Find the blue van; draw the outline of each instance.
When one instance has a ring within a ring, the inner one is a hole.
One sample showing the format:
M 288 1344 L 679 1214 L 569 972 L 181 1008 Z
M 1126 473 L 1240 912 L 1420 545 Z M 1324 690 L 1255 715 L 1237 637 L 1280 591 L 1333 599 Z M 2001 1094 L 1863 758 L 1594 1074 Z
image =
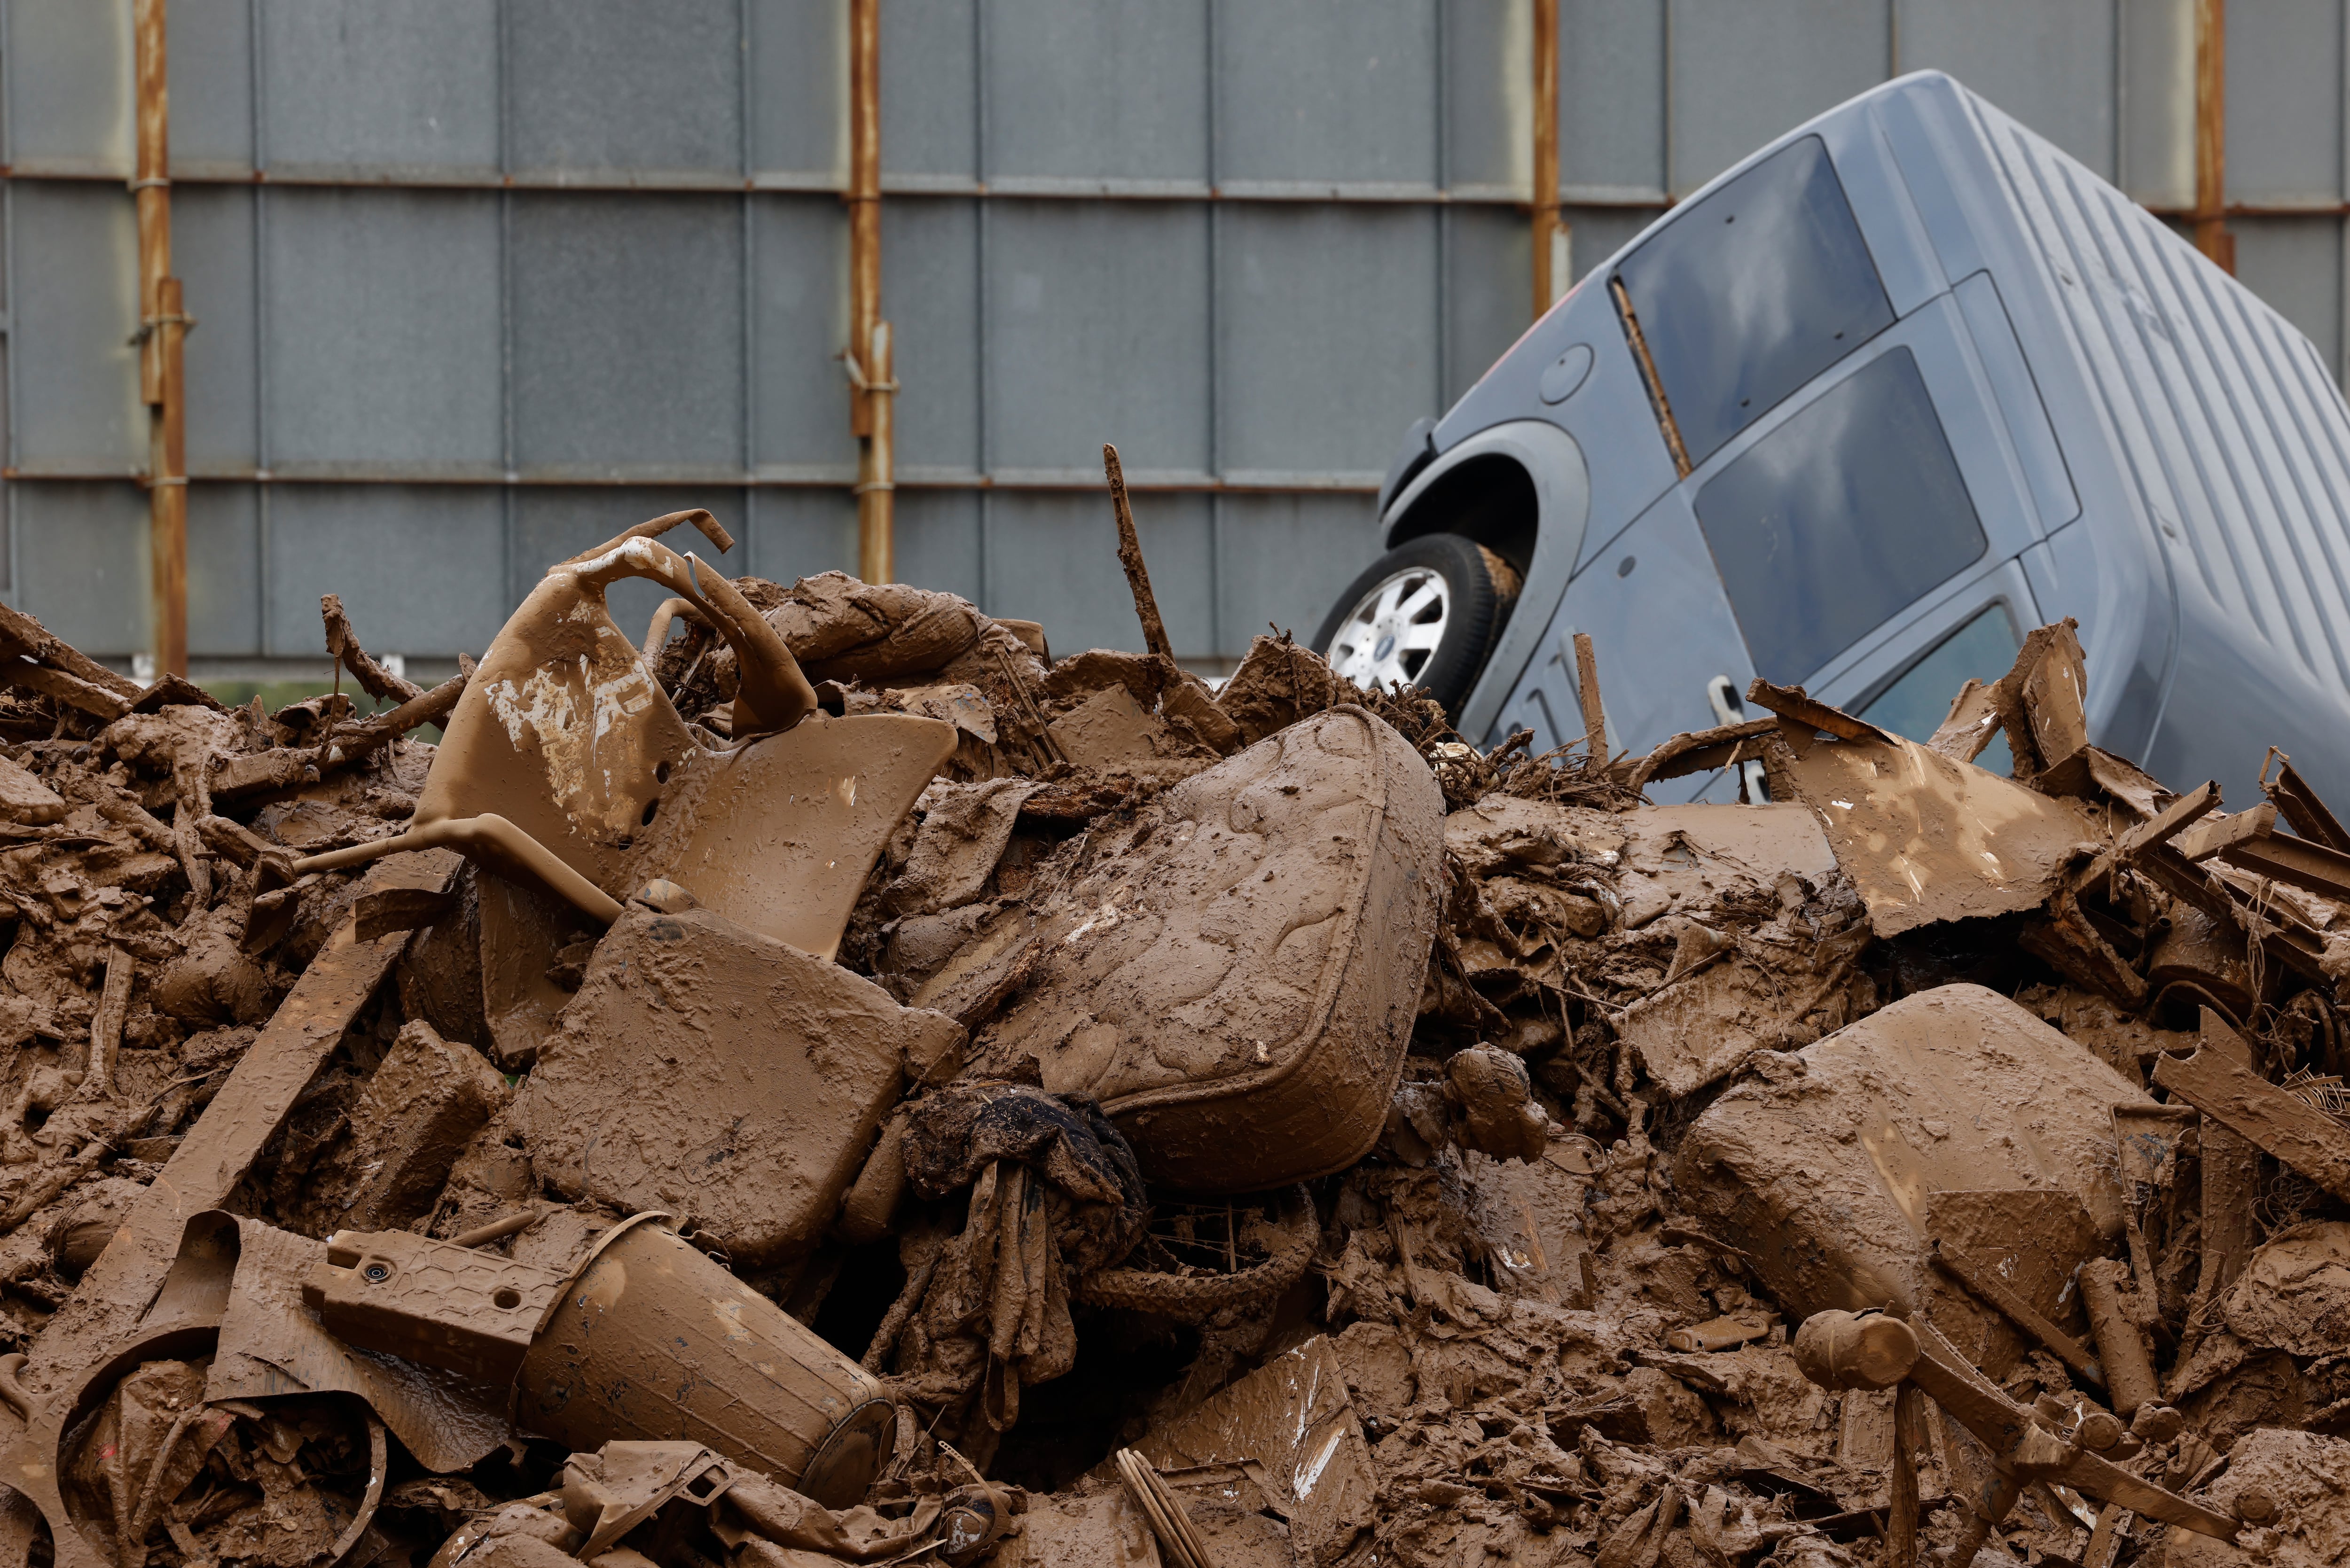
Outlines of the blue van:
M 1441 420 L 1416 425 L 1379 495 L 1385 554 L 1340 597 L 1316 643 L 1352 679 L 1419 682 L 1446 701 L 1462 735 L 1489 744 L 1530 727 L 1538 751 L 1580 735 L 1573 636 L 1595 639 L 1611 745 L 1622 752 L 1744 716 L 1739 698 L 1758 673 L 1922 740 L 1966 679 L 2003 674 L 2029 627 L 2073 616 L 2087 655 L 2090 737 L 2179 788 L 2212 777 L 2244 805 L 2272 742 L 2320 791 L 2350 802 L 2350 413 L 2321 356 L 2300 332 L 2122 193 L 1942 73 L 1921 71 L 1887 83 L 1789 132 L 1677 205 L 1549 310 Z M 1740 780 L 1724 772 L 1659 785 L 1658 799 L 1737 799 Z

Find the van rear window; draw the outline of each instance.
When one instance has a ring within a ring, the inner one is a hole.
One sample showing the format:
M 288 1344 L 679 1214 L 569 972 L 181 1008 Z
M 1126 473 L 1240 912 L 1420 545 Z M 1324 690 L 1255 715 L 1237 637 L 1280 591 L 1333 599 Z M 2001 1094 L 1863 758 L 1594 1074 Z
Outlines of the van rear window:
M 1783 149 L 1671 219 L 1626 259 L 1617 271 L 1690 463 L 1698 465 L 1742 429 L 1896 318 L 1822 140 L 1808 136 Z
M 1911 352 L 1899 347 L 1834 386 L 1721 469 L 1697 493 L 1696 514 L 1759 674 L 1783 684 L 1805 680 L 1832 658 L 1984 554 L 1988 542 Z

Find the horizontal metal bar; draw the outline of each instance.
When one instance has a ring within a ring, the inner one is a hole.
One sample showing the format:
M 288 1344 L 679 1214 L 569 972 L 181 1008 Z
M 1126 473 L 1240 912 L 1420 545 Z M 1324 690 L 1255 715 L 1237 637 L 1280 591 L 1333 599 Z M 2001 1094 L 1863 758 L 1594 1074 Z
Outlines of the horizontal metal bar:
M 493 171 L 404 166 L 290 165 L 254 171 L 213 160 L 173 165 L 173 184 L 453 191 L 536 191 L 593 193 L 681 192 L 846 193 L 846 175 L 833 171 L 759 171 L 747 177 L 732 171 L 545 170 L 500 174 Z M 884 173 L 884 195 L 1159 202 L 1246 202 L 1528 207 L 1532 198 L 1524 189 L 1482 182 L 1449 186 L 1403 182 L 1232 180 L 1218 183 L 1172 179 L 1004 175 L 987 181 L 960 174 Z M 1680 198 L 1652 188 L 1562 182 L 1559 201 L 1569 208 L 1665 212 Z M 131 171 L 82 159 L 41 159 L 0 165 L 0 178 L 45 182 L 128 183 Z M 2350 217 L 2350 202 L 2314 197 L 2232 202 L 2220 210 L 2226 218 Z M 2192 204 L 2142 203 L 2154 216 L 2185 220 L 2199 215 Z
M 853 472 L 836 477 L 788 471 L 684 470 L 668 466 L 640 470 L 494 472 L 338 465 L 266 469 L 195 468 L 187 477 L 196 484 L 484 486 L 526 488 L 674 488 L 847 489 L 856 483 Z M 1379 476 L 1364 472 L 1268 472 L 1243 471 L 1222 476 L 1163 473 L 1154 477 L 1128 474 L 1129 490 L 1165 493 L 1377 493 Z M 1100 490 L 1100 474 L 1074 469 L 1014 471 L 991 474 L 899 472 L 896 483 L 899 490 L 1038 492 Z M 145 483 L 144 470 L 97 470 L 27 464 L 0 469 L 0 480 L 21 483 Z
M 1214 185 L 1200 181 L 1107 177 L 1004 176 L 990 181 L 958 175 L 897 173 L 883 175 L 883 194 L 901 198 L 1003 198 L 1027 200 L 1366 204 L 1527 208 L 1531 198 L 1524 190 L 1493 183 L 1471 183 L 1448 188 L 1418 182 L 1293 181 L 1232 181 Z M 835 171 L 764 171 L 751 174 L 667 171 L 526 171 L 507 174 L 461 169 L 297 166 L 256 171 L 208 162 L 174 168 L 172 182 L 188 186 L 266 186 L 303 189 L 594 192 L 846 194 L 846 180 Z M 129 178 L 123 171 L 46 161 L 0 165 L 0 178 L 42 182 L 121 183 Z M 1605 191 L 1586 194 L 1562 188 L 1562 200 L 1571 206 L 1664 209 L 1670 199 Z
M 2221 218 L 2350 217 L 2350 202 L 2337 200 L 2313 199 L 2260 202 L 2230 202 L 2220 208 Z M 2147 212 L 2159 218 L 2191 221 L 2200 215 L 2193 205 L 2149 204 L 2144 204 Z
M 988 182 L 962 180 L 964 188 L 981 193 L 1019 197 L 1201 201 L 1215 199 L 1216 188 L 1204 180 L 1000 175 Z M 940 193 L 951 193 L 945 182 L 933 182 L 931 189 Z M 892 194 L 890 177 L 884 175 L 883 193 Z
M 1603 184 L 1583 184 L 1562 182 L 1560 191 L 1562 203 L 1586 206 L 1664 209 L 1673 204 L 1676 199 L 1671 193 L 1656 187 Z

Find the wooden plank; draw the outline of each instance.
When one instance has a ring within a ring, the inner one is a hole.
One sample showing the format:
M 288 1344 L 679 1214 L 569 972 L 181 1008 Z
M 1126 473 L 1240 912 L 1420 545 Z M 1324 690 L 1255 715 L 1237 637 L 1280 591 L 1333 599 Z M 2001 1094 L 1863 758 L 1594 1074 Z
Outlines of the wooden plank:
M 2288 762 L 2282 766 L 2278 778 L 2264 787 L 2294 832 L 2303 838 L 2337 850 L 2350 851 L 2350 830 L 2346 830 L 2314 790 Z
M 2231 866 L 2298 887 L 2336 902 L 2350 902 L 2350 856 L 2308 840 L 2273 836 L 2238 844 L 2227 850 L 2226 860 Z
M 2123 858 L 2131 858 L 2156 846 L 2168 842 L 2220 805 L 2220 794 L 2216 783 L 2209 782 L 2182 795 L 2151 819 L 2126 835 L 2116 853 Z
M 2335 1196 L 2350 1200 L 2350 1131 L 2328 1116 L 2261 1077 L 2241 1062 L 2231 1061 L 2207 1043 L 2189 1056 L 2160 1056 L 2154 1069 L 2155 1081 L 2214 1120 L 2219 1121 Z
M 1891 744 L 1892 738 L 1887 732 L 1810 697 L 1802 687 L 1781 687 L 1758 677 L 1750 686 L 1745 700 L 1772 712 L 1783 719 L 1848 741 L 1874 741 Z
M 36 618 L 19 609 L 0 604 L 0 644 L 120 697 L 126 705 L 137 700 L 141 691 L 139 685 L 50 634 Z
M 0 664 L 0 677 L 6 684 L 40 693 L 109 722 L 129 711 L 130 703 L 108 690 L 77 677 L 42 665 L 17 660 Z
M 1904 1379 L 1898 1386 L 1894 1416 L 1894 1446 L 1886 1538 L 1886 1568 L 1918 1568 L 1920 1501 L 1917 1466 L 1917 1450 L 1924 1445 L 1924 1394 L 1913 1380 Z
M 2172 842 L 2172 847 L 2188 861 L 2199 862 L 2226 852 L 2249 840 L 2266 837 L 2272 832 L 2278 810 L 2273 805 L 2264 803 L 2242 813 L 2207 818 L 2180 833 Z
M 1586 748 L 1593 765 L 1605 765 L 1610 759 L 1610 747 L 1606 736 L 1605 716 L 1597 674 L 1595 646 L 1588 634 L 1577 632 L 1573 639 L 1577 673 L 1579 703 L 1586 729 Z
M 2074 1369 L 2101 1388 L 2106 1384 L 2102 1367 L 2087 1349 L 2037 1312 L 2023 1298 L 2000 1280 L 1993 1271 L 1981 1265 L 1955 1246 L 1939 1239 L 1930 1243 L 1932 1261 L 1955 1277 L 1966 1288 L 1993 1306 Z
M 2050 1472 L 2050 1479 L 2060 1480 L 2076 1490 L 2105 1502 L 2117 1504 L 2138 1514 L 2222 1541 L 2234 1542 L 2238 1528 L 2237 1521 L 2144 1480 L 2095 1454 L 2076 1448 L 2064 1463 Z

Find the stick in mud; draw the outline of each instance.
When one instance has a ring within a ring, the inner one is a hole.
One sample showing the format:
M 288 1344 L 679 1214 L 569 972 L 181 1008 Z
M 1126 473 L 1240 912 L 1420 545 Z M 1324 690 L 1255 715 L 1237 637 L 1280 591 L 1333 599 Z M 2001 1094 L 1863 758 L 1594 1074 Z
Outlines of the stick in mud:
M 1113 502 L 1119 537 L 1118 552 L 1135 602 L 1149 652 L 1170 661 L 1175 658 L 1149 580 L 1131 512 L 1118 453 L 1113 444 L 1104 443 L 1103 452 L 1106 476 Z
M 1586 728 L 1586 744 L 1593 764 L 1603 766 L 1610 760 L 1593 640 L 1587 633 L 1576 632 L 1574 639 L 1579 698 Z

